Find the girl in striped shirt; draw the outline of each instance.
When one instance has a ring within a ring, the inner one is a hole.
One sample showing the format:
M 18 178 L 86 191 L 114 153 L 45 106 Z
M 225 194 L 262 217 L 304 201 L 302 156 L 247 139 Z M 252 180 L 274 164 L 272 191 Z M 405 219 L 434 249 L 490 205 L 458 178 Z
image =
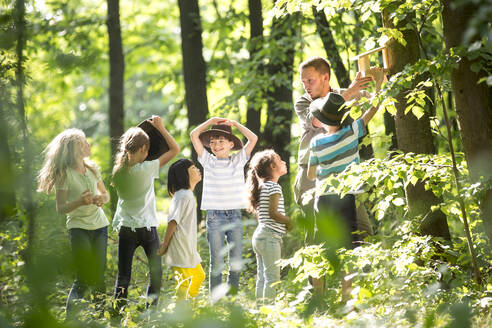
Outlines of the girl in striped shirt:
M 247 177 L 247 183 L 249 195 L 249 211 L 257 214 L 258 224 L 252 239 L 253 249 L 256 255 L 257 263 L 257 277 L 255 294 L 257 299 L 263 301 L 271 300 L 275 299 L 276 291 L 273 285 L 280 280 L 280 268 L 275 262 L 281 258 L 281 250 L 282 236 L 287 231 L 292 230 L 292 222 L 290 218 L 285 215 L 283 195 L 278 180 L 281 176 L 287 173 L 286 163 L 272 150 L 265 150 L 255 154 L 250 163 L 250 167 Z

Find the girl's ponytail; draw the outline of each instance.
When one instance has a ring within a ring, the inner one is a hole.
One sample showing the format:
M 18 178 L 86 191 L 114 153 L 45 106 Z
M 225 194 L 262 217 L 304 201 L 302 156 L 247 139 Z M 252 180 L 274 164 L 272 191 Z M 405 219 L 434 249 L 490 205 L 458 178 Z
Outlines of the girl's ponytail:
M 259 179 L 256 173 L 256 169 L 253 167 L 248 170 L 246 183 L 248 191 L 248 208 L 247 210 L 251 213 L 255 213 L 259 202 L 260 191 L 259 184 Z

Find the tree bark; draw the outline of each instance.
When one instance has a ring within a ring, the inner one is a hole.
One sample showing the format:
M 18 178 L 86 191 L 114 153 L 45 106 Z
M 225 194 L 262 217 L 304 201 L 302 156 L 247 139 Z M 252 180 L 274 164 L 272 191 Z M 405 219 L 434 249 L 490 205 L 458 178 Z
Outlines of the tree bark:
M 119 9 L 119 0 L 107 0 L 108 10 L 107 24 L 109 41 L 109 63 L 110 67 L 109 84 L 109 128 L 111 156 L 111 167 L 114 163 L 114 157 L 118 149 L 118 142 L 120 137 L 124 132 L 124 73 L 125 67 L 122 43 Z M 114 188 L 110 186 L 109 188 L 111 203 L 111 208 L 113 212 L 115 211 L 117 198 L 116 192 Z
M 334 72 L 340 87 L 348 87 L 351 83 L 349 74 L 344 65 L 340 55 L 331 31 L 329 24 L 323 11 L 319 11 L 313 6 L 312 8 L 317 31 L 320 37 L 324 47 L 328 59 L 332 67 L 333 72 Z
M 268 111 L 266 124 L 264 128 L 263 140 L 262 145 L 266 147 L 272 147 L 287 164 L 289 169 L 290 151 L 288 148 L 291 138 L 292 110 L 293 106 L 292 97 L 292 86 L 294 57 L 296 44 L 294 38 L 297 33 L 296 27 L 299 15 L 295 14 L 273 19 L 271 33 L 269 42 L 269 46 L 272 50 L 267 73 L 271 78 L 272 84 L 267 93 L 267 105 Z M 283 188 L 284 196 L 287 207 L 292 201 L 292 194 L 290 184 L 290 169 L 287 174 L 282 177 L 279 181 Z
M 0 168 L 2 175 L 0 178 L 0 222 L 13 215 L 16 203 L 15 190 L 15 174 L 12 165 L 12 159 L 9 144 L 9 128 L 7 122 L 9 122 L 9 118 L 7 116 L 7 106 L 13 105 L 7 100 L 7 96 L 5 90 L 6 85 L 0 85 Z
M 248 0 L 249 12 L 250 34 L 249 50 L 250 60 L 254 59 L 262 48 L 264 39 L 263 36 L 263 29 L 262 6 L 261 0 Z M 248 105 L 246 126 L 257 135 L 260 135 L 261 123 L 261 110 L 263 101 L 262 96 L 263 92 L 257 89 L 255 93 L 248 97 L 247 101 Z M 264 66 L 262 65 L 256 68 L 256 74 L 260 76 L 264 76 Z
M 396 96 L 397 104 L 397 113 L 395 119 L 396 135 L 398 148 L 406 153 L 412 152 L 418 154 L 434 154 L 436 151 L 433 142 L 433 138 L 431 133 L 428 109 L 428 107 L 424 116 L 418 119 L 412 114 L 405 115 L 406 101 L 405 96 L 406 92 L 402 91 Z M 420 226 L 420 230 L 422 234 L 430 235 L 450 239 L 449 229 L 445 215 L 440 210 L 431 212 L 431 206 L 439 204 L 440 200 L 429 190 L 424 190 L 424 182 L 419 182 L 414 186 L 410 183 L 405 189 L 408 207 L 410 216 L 423 216 Z M 404 20 L 400 21 L 395 27 L 390 17 L 391 8 L 386 8 L 383 12 L 383 26 L 390 28 L 397 28 L 402 32 L 407 44 L 405 47 L 393 39 L 388 43 L 388 63 L 391 76 L 392 75 L 403 70 L 405 65 L 415 63 L 420 57 L 417 35 L 414 30 L 404 28 L 409 22 L 409 16 Z M 415 86 L 419 81 L 414 81 Z
M 461 139 L 471 178 L 477 182 L 481 176 L 490 181 L 492 177 L 490 166 L 492 159 L 492 90 L 485 82 L 477 83 L 485 75 L 485 71 L 473 72 L 470 67 L 480 59 L 471 60 L 464 56 L 459 60 L 458 67 L 452 70 L 451 77 L 455 107 L 459 124 Z M 470 2 L 462 5 L 460 1 L 448 0 L 442 0 L 443 9 L 442 14 L 444 39 L 448 49 L 462 45 L 463 36 L 468 27 L 469 20 L 477 14 L 480 6 Z M 492 189 L 488 189 L 480 203 L 481 215 L 485 230 L 489 240 L 489 244 L 492 243 Z
M 124 133 L 124 73 L 125 67 L 122 43 L 119 9 L 119 0 L 108 0 L 108 14 L 107 23 L 109 39 L 110 86 L 109 87 L 109 120 L 111 144 L 111 155 L 112 161 L 117 151 L 119 137 Z
M 205 121 L 208 113 L 208 108 L 206 76 L 206 64 L 203 57 L 202 29 L 198 0 L 179 0 L 180 18 L 182 46 L 183 74 L 184 74 L 185 94 L 185 99 L 187 107 L 188 123 L 188 128 L 190 129 Z M 195 189 L 195 193 L 198 203 L 198 222 L 202 219 L 200 208 L 201 204 L 202 186 L 200 182 Z M 192 157 L 197 164 L 197 154 L 192 146 Z

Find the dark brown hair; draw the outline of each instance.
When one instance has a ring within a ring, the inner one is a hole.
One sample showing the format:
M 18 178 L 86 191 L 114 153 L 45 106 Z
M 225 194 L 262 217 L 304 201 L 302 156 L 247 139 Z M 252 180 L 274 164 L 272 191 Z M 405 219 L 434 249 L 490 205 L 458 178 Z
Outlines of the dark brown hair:
M 327 59 L 317 56 L 318 57 L 313 57 L 306 60 L 301 63 L 299 67 L 299 71 L 301 71 L 306 68 L 311 67 L 312 67 L 318 72 L 324 74 L 326 73 L 331 74 L 330 72 L 331 68 L 329 63 Z
M 269 149 L 256 153 L 252 158 L 249 164 L 249 169 L 247 175 L 247 179 L 246 183 L 248 190 L 248 212 L 255 213 L 259 204 L 260 190 L 259 186 L 260 184 L 260 179 L 265 180 L 271 177 L 271 164 L 274 163 L 276 154 L 274 150 Z

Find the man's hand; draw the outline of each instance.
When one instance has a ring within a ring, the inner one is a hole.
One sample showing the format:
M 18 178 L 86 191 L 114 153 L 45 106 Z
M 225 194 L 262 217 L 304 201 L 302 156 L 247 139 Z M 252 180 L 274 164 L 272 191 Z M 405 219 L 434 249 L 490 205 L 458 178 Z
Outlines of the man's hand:
M 373 80 L 373 77 L 369 75 L 364 77 L 362 77 L 362 73 L 359 71 L 354 79 L 348 88 L 346 92 L 342 95 L 346 102 L 350 100 L 362 90 L 367 88 L 369 87 L 369 83 Z
M 388 72 L 388 70 L 380 67 L 371 67 L 370 69 L 366 70 L 365 74 L 367 75 L 365 76 L 372 76 L 375 82 L 375 90 L 376 94 L 381 88 L 381 86 Z

